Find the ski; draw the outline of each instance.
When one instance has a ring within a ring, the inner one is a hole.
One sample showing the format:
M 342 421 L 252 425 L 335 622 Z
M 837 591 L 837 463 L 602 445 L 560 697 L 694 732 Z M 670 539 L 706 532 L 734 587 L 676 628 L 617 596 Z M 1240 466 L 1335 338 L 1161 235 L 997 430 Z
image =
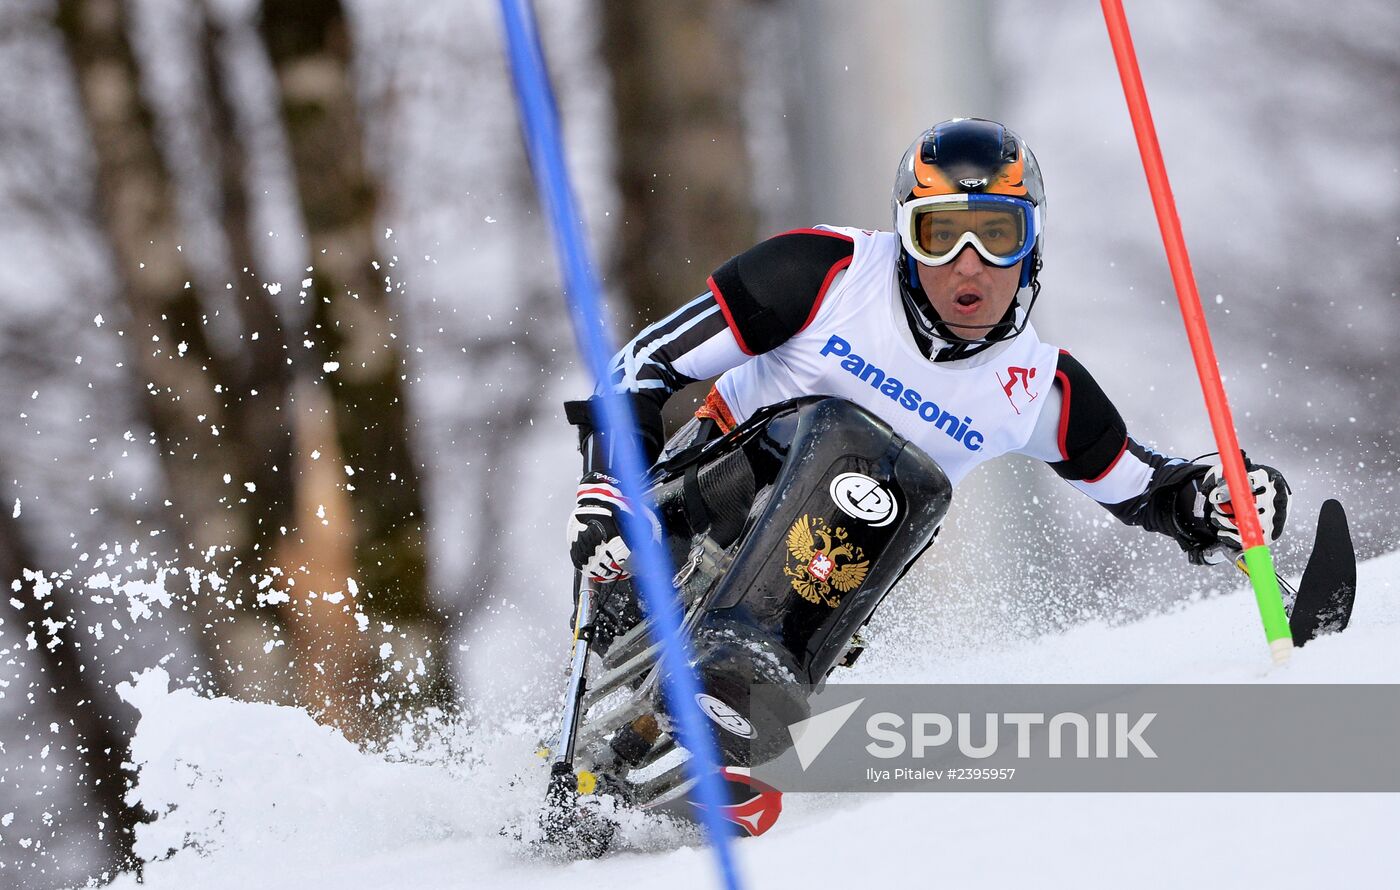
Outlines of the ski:
M 1321 635 L 1343 631 L 1349 623 L 1356 592 L 1357 571 L 1354 549 L 1345 512 L 1338 500 L 1328 499 L 1322 506 L 1318 521 L 1314 547 L 1295 595 L 1289 622 L 1294 644 L 1299 647 Z

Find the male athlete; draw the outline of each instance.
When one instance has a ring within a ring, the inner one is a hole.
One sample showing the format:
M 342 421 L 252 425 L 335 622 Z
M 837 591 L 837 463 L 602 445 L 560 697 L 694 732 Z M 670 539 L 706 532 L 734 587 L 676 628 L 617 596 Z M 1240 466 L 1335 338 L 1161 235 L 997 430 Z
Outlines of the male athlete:
M 726 262 L 708 279 L 708 291 L 642 332 L 616 355 L 609 386 L 633 398 L 648 458 L 655 461 L 665 442 L 660 412 L 666 399 L 688 384 L 720 374 L 682 443 L 723 434 L 764 406 L 819 393 L 849 399 L 875 414 L 937 461 L 954 486 L 980 462 L 1010 452 L 1035 456 L 1122 521 L 1173 537 L 1196 564 L 1231 560 L 1242 545 L 1221 469 L 1156 453 L 1131 438 L 1118 411 L 1086 369 L 1066 351 L 1042 342 L 1028 319 L 1039 294 L 1045 212 L 1044 188 L 1036 159 L 1022 139 L 1001 124 L 976 118 L 939 122 L 916 139 L 901 160 L 893 194 L 893 233 L 823 225 L 774 236 Z M 584 429 L 585 472 L 567 528 L 571 557 L 577 568 L 595 584 L 626 579 L 629 551 L 618 512 L 631 509 L 609 475 L 609 445 L 587 427 L 585 411 L 570 414 Z M 1271 541 L 1280 537 L 1290 491 L 1278 470 L 1254 465 L 1248 475 L 1262 528 Z

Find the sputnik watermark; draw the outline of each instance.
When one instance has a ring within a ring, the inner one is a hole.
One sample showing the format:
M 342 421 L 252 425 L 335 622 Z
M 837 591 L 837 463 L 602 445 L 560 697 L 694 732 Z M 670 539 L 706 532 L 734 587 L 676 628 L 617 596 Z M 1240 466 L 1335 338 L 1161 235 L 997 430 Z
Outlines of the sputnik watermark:
M 863 749 L 873 757 L 887 759 L 906 757 L 923 758 L 940 748 L 953 748 L 964 757 L 983 760 L 997 755 L 1006 736 L 1001 731 L 1003 726 L 1014 729 L 1015 757 L 1023 759 L 1040 756 L 1058 759 L 1063 757 L 1094 758 L 1158 757 L 1144 735 L 1157 713 L 1098 712 L 1090 714 L 1068 711 L 1048 715 L 1042 712 L 974 713 L 963 712 L 952 715 L 936 712 L 917 712 L 906 717 L 896 712 L 882 711 L 870 715 L 865 722 L 865 731 L 870 740 Z M 861 699 L 825 711 L 788 727 L 802 770 L 807 770 L 865 700 Z M 1039 736 L 1031 731 L 1043 725 L 1048 730 Z M 981 727 L 973 725 L 980 718 Z
M 830 684 L 810 689 L 808 716 L 791 723 L 792 688 L 753 686 L 747 715 L 754 727 L 752 777 L 786 792 L 978 790 L 1022 791 L 1400 791 L 1400 761 L 1392 753 L 1400 743 L 1400 683 L 1344 686 L 1247 684 L 1159 685 L 910 685 Z
M 880 712 L 867 719 L 865 728 L 872 741 L 864 747 L 867 752 L 877 758 L 896 758 L 905 756 L 907 750 L 915 759 L 925 757 L 931 750 L 953 745 L 962 756 L 974 759 L 991 758 L 999 753 L 1004 736 L 1000 729 L 1003 725 L 1015 728 L 1015 757 L 1023 759 L 1041 755 L 1057 759 L 1063 757 L 1126 758 L 1133 754 L 1146 758 L 1158 757 L 1143 735 L 1157 713 L 1131 714 L 1122 712 L 1085 714 L 1074 712 L 1062 712 L 1053 714 L 1020 712 L 976 715 L 982 719 L 982 742 L 975 741 L 974 714 L 964 712 L 951 716 L 940 713 L 916 713 L 908 720 L 896 713 Z M 1038 738 L 1032 732 L 1032 728 L 1046 726 L 1049 730 Z

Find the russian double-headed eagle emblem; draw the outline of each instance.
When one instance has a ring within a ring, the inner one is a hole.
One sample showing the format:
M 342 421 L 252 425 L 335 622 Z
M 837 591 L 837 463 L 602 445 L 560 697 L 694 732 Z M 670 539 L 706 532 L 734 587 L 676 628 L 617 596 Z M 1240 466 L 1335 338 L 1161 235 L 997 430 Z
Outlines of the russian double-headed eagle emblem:
M 833 608 L 840 603 L 840 594 L 852 592 L 863 583 L 869 568 L 862 549 L 848 542 L 848 532 L 842 527 L 832 527 L 820 518 L 814 520 L 808 515 L 803 515 L 791 527 L 787 536 L 789 558 L 783 573 L 790 578 L 793 589 L 806 600 Z

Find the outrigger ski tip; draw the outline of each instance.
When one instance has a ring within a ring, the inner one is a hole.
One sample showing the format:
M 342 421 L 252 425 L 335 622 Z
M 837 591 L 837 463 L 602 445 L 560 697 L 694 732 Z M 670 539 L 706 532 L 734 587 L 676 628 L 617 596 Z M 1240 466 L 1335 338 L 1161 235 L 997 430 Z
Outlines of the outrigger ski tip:
M 540 837 L 530 843 L 532 852 L 550 858 L 581 859 L 598 857 L 607 852 L 618 826 L 604 811 L 599 798 L 593 794 L 594 788 L 593 775 L 587 771 L 576 773 L 566 763 L 556 762 L 552 767 L 545 807 L 539 816 Z
M 1356 594 L 1357 572 L 1355 553 L 1344 508 L 1336 499 L 1328 499 L 1322 506 L 1319 516 L 1314 547 L 1299 585 L 1290 616 L 1290 626 L 1295 646 L 1300 646 L 1320 635 L 1341 632 L 1348 626 Z
M 1319 636 L 1343 631 L 1348 626 L 1356 594 L 1357 572 L 1354 548 L 1345 512 L 1339 501 L 1329 498 L 1322 505 L 1317 525 L 1314 546 L 1297 590 L 1280 577 L 1280 586 L 1291 597 L 1291 603 L 1286 602 L 1294 647 L 1300 647 Z M 1237 565 L 1244 570 L 1241 560 Z

